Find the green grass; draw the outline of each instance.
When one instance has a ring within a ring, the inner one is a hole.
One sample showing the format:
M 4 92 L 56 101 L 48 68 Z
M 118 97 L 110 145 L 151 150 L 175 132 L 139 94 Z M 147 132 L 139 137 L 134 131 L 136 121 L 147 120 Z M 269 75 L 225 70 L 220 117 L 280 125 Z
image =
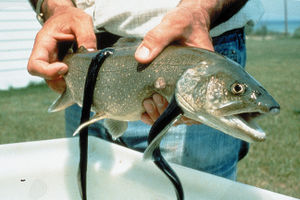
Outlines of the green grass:
M 281 112 L 278 116 L 270 117 L 260 120 L 260 124 L 268 134 L 266 142 L 252 144 L 250 152 L 246 158 L 240 162 L 238 173 L 238 181 L 253 185 L 273 191 L 300 198 L 300 40 L 290 39 L 285 39 L 257 40 L 249 39 L 247 42 L 248 54 L 247 71 L 255 77 L 271 94 L 281 105 Z
M 300 198 L 300 87 L 300 40 L 282 39 L 261 40 L 247 39 L 248 55 L 247 70 L 268 90 L 281 105 L 281 111 L 280 115 L 274 117 L 270 116 L 260 120 L 261 126 L 269 133 L 266 142 L 252 144 L 248 156 L 240 162 L 238 173 L 238 181 L 277 192 Z M 24 89 L 13 89 L 9 91 L 0 91 L 0 143 L 11 143 L 64 137 L 64 123 L 63 112 L 53 113 L 48 113 L 47 110 L 49 106 L 58 95 L 50 90 L 44 85 L 34 85 Z
M 32 85 L 25 89 L 12 89 L 8 91 L 0 91 L 0 143 L 12 143 L 36 140 L 41 140 L 62 137 L 64 137 L 64 112 L 52 113 L 47 113 L 48 108 L 58 95 L 48 89 L 45 84 L 41 85 Z

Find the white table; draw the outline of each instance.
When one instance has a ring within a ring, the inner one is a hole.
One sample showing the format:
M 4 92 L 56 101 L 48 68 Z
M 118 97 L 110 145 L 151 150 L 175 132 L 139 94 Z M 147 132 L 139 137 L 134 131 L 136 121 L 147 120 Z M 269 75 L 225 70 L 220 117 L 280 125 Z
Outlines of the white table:
M 42 141 L 0 145 L 0 199 L 9 200 L 81 200 L 77 182 L 77 173 L 79 158 L 78 138 L 72 138 L 70 139 L 59 139 Z M 173 187 L 169 181 L 161 171 L 150 161 L 143 161 L 141 153 L 113 144 L 109 143 L 93 137 L 89 137 L 89 158 L 88 163 L 87 186 L 88 200 L 159 200 L 172 200 L 176 199 Z M 236 199 L 249 200 L 295 200 L 295 198 L 290 197 L 251 186 L 235 182 L 222 178 L 173 164 L 171 164 L 179 177 L 183 185 L 186 200 L 213 199 L 232 200 Z

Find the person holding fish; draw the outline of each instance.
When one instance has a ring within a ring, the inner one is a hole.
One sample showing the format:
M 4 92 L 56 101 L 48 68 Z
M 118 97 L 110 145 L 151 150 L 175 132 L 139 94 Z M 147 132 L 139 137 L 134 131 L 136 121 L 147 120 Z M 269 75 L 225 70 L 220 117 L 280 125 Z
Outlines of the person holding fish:
M 143 64 L 150 63 L 163 51 L 165 47 L 174 42 L 184 45 L 202 48 L 218 52 L 244 66 L 246 61 L 245 42 L 243 27 L 250 21 L 257 22 L 264 11 L 259 0 L 154 0 L 150 1 L 144 0 L 129 0 L 125 1 L 117 0 L 106 1 L 102 0 L 79 0 L 75 1 L 67 0 L 31 0 L 31 3 L 36 11 L 43 26 L 36 37 L 34 46 L 28 64 L 28 71 L 32 74 L 45 78 L 48 86 L 61 94 L 66 88 L 63 77 L 68 71 L 68 65 L 58 61 L 58 43 L 65 41 L 76 41 L 78 46 L 83 46 L 91 51 L 97 49 L 97 43 L 100 48 L 111 46 L 119 37 L 134 37 L 143 39 L 135 53 L 136 60 Z M 248 144 L 214 129 L 184 117 L 179 122 L 187 125 L 179 125 L 171 128 L 170 133 L 162 140 L 161 148 L 165 158 L 169 161 L 192 168 L 234 180 L 236 179 L 237 161 L 247 154 Z M 121 138 L 123 143 L 130 148 L 143 152 L 147 146 L 147 138 L 150 127 L 145 124 L 152 125 L 167 107 L 168 102 L 158 94 L 154 94 L 151 98 L 144 100 L 143 105 L 146 111 L 141 117 L 141 121 L 129 123 L 128 129 Z M 66 109 L 66 135 L 70 137 L 79 125 L 81 110 L 79 106 L 74 105 Z M 95 135 L 109 140 L 102 122 L 98 122 L 90 126 L 90 132 Z

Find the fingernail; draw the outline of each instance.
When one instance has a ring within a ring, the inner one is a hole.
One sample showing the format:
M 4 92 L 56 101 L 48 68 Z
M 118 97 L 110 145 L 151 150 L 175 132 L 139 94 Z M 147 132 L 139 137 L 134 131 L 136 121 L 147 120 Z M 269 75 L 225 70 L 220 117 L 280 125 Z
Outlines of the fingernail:
M 141 58 L 142 59 L 147 59 L 149 57 L 150 51 L 147 47 L 143 46 L 142 45 L 139 49 L 138 47 L 137 53 L 137 57 Z
M 152 102 L 151 103 L 149 102 L 144 102 L 144 105 L 146 112 L 152 114 L 150 113 L 154 113 L 154 106 Z
M 163 107 L 164 106 L 164 102 L 163 97 L 162 97 L 159 95 L 154 95 L 153 98 L 155 102 L 158 107 Z
M 93 48 L 88 48 L 87 51 L 92 52 L 97 50 Z
M 143 115 L 142 113 L 141 120 L 142 121 L 146 124 L 151 125 L 153 124 L 153 122 L 150 118 L 150 116 L 149 118 L 145 112 Z
M 64 75 L 66 72 L 67 74 L 68 68 L 64 67 L 62 68 L 58 71 L 59 76 L 60 75 Z

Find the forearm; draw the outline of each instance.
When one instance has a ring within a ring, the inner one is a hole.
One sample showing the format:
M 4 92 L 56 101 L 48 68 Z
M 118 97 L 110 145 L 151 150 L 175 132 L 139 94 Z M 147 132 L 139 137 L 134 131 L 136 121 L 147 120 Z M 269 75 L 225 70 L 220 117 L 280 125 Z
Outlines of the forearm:
M 246 4 L 247 0 L 208 0 L 210 1 L 204 0 L 181 0 L 180 4 L 178 5 L 183 6 L 189 8 L 198 9 L 199 12 L 204 16 L 205 20 L 205 22 L 209 28 L 210 29 L 211 29 L 216 26 L 223 22 L 227 21 L 230 18 L 236 13 Z
M 45 22 L 49 17 L 51 17 L 57 8 L 71 7 L 75 7 L 74 2 L 73 4 L 72 0 L 44 0 L 41 7 L 41 13 L 43 13 L 43 18 Z M 29 0 L 30 3 L 34 10 L 36 11 L 36 8 L 38 0 Z

